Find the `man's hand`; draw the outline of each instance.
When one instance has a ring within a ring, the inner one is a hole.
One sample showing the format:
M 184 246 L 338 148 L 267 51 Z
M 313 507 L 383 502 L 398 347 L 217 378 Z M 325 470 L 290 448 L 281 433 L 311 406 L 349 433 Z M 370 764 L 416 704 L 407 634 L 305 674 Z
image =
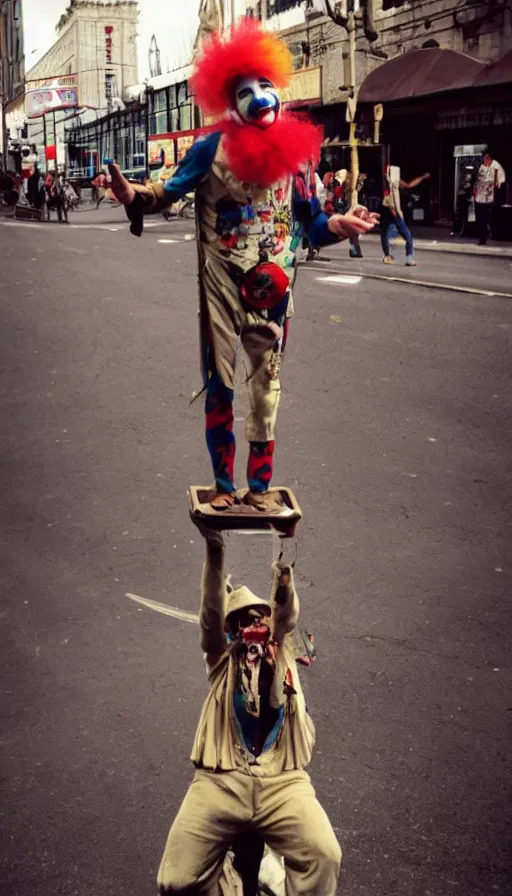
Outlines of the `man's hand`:
M 136 196 L 136 191 L 124 176 L 121 171 L 119 165 L 114 163 L 108 166 L 110 174 L 112 178 L 112 189 L 116 197 L 125 207 L 130 205 L 134 200 Z
M 330 217 L 328 221 L 328 230 L 340 239 L 352 239 L 371 231 L 378 222 L 379 216 L 369 212 L 365 209 L 366 214 L 363 218 L 358 208 L 355 213 L 350 213 L 343 215 L 339 214 L 335 214 Z

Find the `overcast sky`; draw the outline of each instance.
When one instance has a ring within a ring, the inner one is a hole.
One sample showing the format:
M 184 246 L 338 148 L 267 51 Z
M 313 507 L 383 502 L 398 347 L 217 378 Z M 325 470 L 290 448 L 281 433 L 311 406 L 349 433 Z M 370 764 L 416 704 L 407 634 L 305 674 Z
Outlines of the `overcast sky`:
M 188 63 L 187 54 L 197 29 L 197 12 L 200 0 L 139 0 L 139 19 L 138 36 L 139 58 L 139 80 L 143 81 L 148 74 L 148 53 L 151 37 L 154 32 L 161 52 L 162 72 Z M 69 0 L 23 0 L 26 68 L 27 72 L 40 59 L 56 39 L 55 26 L 69 4 Z

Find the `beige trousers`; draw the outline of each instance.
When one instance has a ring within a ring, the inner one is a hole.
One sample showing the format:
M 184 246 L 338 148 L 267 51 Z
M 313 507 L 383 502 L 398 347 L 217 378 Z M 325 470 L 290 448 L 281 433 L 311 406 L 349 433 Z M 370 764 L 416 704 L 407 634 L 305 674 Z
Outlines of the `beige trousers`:
M 317 799 L 308 774 L 302 770 L 285 772 L 275 777 L 254 776 L 240 771 L 220 772 L 198 770 L 171 828 L 158 874 L 158 884 L 161 894 L 179 894 L 189 896 L 216 896 L 220 893 L 219 878 L 226 853 L 238 832 L 253 829 L 261 834 L 269 847 L 284 858 L 288 893 L 299 896 L 335 896 L 341 860 L 341 850 L 326 814 Z
M 268 371 L 276 336 L 257 313 L 246 312 L 240 301 L 239 289 L 228 275 L 224 266 L 212 259 L 208 259 L 203 269 L 203 282 L 207 303 L 211 330 L 210 334 L 215 360 L 215 366 L 224 385 L 233 390 L 235 385 L 235 364 L 239 339 L 243 349 L 250 409 L 246 421 L 245 434 L 247 441 L 263 442 L 275 439 L 275 429 L 281 390 L 279 379 L 269 378 Z

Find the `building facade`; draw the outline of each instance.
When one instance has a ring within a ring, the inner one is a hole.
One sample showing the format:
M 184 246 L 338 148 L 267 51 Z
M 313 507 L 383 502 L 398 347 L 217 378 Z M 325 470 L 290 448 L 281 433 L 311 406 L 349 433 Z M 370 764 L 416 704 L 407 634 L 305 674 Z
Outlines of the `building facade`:
M 132 101 L 128 108 L 120 110 L 86 123 L 79 123 L 76 119 L 68 123 L 65 134 L 68 172 L 72 178 L 85 179 L 104 166 L 106 159 L 115 159 L 126 175 L 141 180 L 167 165 L 170 169 L 179 162 L 201 130 L 200 115 L 188 85 L 192 67 L 187 66 L 169 73 L 151 78 L 143 85 L 131 88 Z
M 18 134 L 17 129 L 18 120 L 23 121 L 22 109 L 23 105 L 24 81 L 25 76 L 24 65 L 23 17 L 21 0 L 0 0 L 0 100 L 1 104 L 0 127 L 0 152 L 2 156 L 2 165 L 6 168 L 12 167 L 12 163 L 9 159 L 9 153 L 13 151 Z
M 458 154 L 486 145 L 493 149 L 512 182 L 512 164 L 507 167 L 512 131 L 512 10 L 507 0 L 368 0 L 376 38 L 369 42 L 363 31 L 363 0 L 331 0 L 330 5 L 334 16 L 346 16 L 350 9 L 356 10 L 358 24 L 355 60 L 355 84 L 358 91 L 357 133 L 361 169 L 373 180 L 376 193 L 382 189 L 382 164 L 387 159 L 401 166 L 405 180 L 430 170 L 432 177 L 421 198 L 422 208 L 415 209 L 415 220 L 448 220 L 453 212 Z M 324 164 L 330 168 L 350 167 L 349 130 L 347 106 L 349 80 L 347 31 L 326 14 L 325 0 L 310 0 L 305 5 L 292 0 L 248 0 L 247 13 L 263 20 L 267 27 L 278 30 L 291 48 L 295 67 L 293 101 L 305 107 L 323 128 L 328 144 L 324 149 Z M 384 107 L 377 146 L 374 141 L 374 106 L 382 102 Z M 460 78 L 469 57 L 475 68 L 475 85 L 470 77 Z M 420 69 L 424 69 L 424 84 L 413 87 Z M 394 76 L 395 94 L 385 87 Z M 312 98 L 320 83 L 320 100 Z M 370 80 L 372 90 L 365 89 Z
M 76 75 L 81 121 L 93 120 L 116 109 L 122 109 L 128 96 L 128 87 L 138 81 L 136 37 L 137 33 L 138 7 L 137 0 L 73 0 L 57 24 L 58 38 L 51 48 L 27 74 L 27 90 L 34 86 L 48 85 L 55 76 Z M 68 110 L 29 120 L 29 141 L 40 148 L 49 144 L 58 146 L 57 160 L 63 164 L 64 140 L 64 125 L 74 113 Z

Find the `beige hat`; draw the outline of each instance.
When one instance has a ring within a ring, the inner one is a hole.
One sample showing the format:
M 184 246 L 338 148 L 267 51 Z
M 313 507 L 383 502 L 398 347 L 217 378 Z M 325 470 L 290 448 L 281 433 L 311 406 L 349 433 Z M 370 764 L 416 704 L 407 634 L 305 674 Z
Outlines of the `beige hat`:
M 229 592 L 227 596 L 227 605 L 226 620 L 231 614 L 252 608 L 256 608 L 266 615 L 267 617 L 271 615 L 271 606 L 269 602 L 258 597 L 245 586 L 241 586 Z

